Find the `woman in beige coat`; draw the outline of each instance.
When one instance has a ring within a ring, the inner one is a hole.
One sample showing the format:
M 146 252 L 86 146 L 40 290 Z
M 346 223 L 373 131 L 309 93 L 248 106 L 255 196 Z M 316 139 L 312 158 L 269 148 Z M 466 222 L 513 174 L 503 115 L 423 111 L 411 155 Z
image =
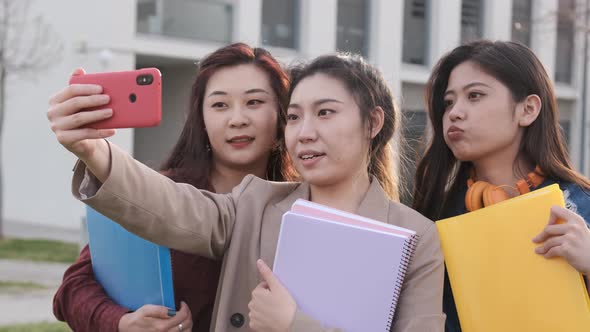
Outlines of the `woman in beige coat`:
M 113 144 L 101 139 L 112 135 L 114 131 L 81 129 L 75 127 L 104 118 L 105 114 L 97 112 L 78 113 L 80 103 L 67 103 L 77 93 L 68 88 L 53 98 L 48 116 L 60 143 L 81 159 L 75 169 L 72 190 L 76 197 L 140 236 L 155 242 L 177 249 L 223 260 L 220 285 L 218 289 L 212 331 L 338 331 L 338 327 L 326 327 L 297 309 L 297 305 L 286 289 L 280 284 L 266 264 L 272 267 L 281 218 L 295 200 L 301 198 L 415 230 L 420 238 L 403 286 L 392 331 L 443 331 L 444 315 L 441 310 L 442 300 L 443 260 L 434 224 L 413 210 L 398 203 L 397 179 L 391 176 L 391 147 L 388 143 L 399 128 L 400 114 L 394 105 L 392 95 L 380 73 L 360 58 L 352 56 L 324 56 L 301 68 L 294 69 L 285 135 L 286 147 L 304 183 L 276 183 L 249 176 L 228 195 L 215 194 L 171 181 L 138 162 Z M 84 96 L 85 104 L 91 107 L 94 96 Z M 387 259 L 388 253 L 375 253 Z

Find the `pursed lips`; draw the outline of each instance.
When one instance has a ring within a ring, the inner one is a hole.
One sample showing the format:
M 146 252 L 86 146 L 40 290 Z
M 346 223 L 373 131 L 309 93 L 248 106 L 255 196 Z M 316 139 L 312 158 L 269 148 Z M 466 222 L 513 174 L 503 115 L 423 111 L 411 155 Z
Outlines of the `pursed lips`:
M 446 135 L 450 141 L 457 141 L 462 139 L 464 135 L 464 130 L 456 126 L 451 126 L 447 131 Z

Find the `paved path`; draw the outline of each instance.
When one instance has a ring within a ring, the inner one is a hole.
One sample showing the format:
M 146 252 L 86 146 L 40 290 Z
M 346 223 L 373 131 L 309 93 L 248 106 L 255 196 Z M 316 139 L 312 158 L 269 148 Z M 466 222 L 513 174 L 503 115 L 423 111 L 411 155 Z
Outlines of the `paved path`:
M 56 290 L 60 283 L 64 272 L 69 265 L 57 263 L 41 263 L 25 261 L 11 260 L 0 259 L 0 281 L 32 282 L 47 287 L 43 289 L 8 288 L 4 287 L 0 288 L 0 326 L 5 325 L 43 321 L 56 321 L 52 311 L 52 300 Z
M 78 243 L 85 240 L 85 234 L 86 230 L 80 227 L 74 228 L 66 228 L 43 225 L 20 222 L 8 221 L 3 222 L 3 232 L 6 237 L 15 238 L 37 238 L 62 241 L 72 243 Z

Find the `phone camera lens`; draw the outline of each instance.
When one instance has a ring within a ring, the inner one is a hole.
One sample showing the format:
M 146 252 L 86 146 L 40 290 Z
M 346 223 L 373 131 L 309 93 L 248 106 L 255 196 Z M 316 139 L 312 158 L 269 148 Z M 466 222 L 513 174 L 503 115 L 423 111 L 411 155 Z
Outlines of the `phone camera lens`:
M 136 81 L 138 85 L 148 85 L 152 83 L 153 81 L 153 76 L 149 74 L 145 74 L 147 75 L 141 75 L 137 77 Z

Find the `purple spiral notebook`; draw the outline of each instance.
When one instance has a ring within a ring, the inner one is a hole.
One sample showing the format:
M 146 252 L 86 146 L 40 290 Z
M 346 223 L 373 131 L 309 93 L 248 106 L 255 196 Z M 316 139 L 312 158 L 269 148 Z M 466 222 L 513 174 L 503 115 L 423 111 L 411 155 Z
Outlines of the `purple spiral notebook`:
M 412 231 L 356 216 L 359 222 L 355 225 L 341 218 L 344 214 L 350 219 L 356 215 L 339 212 L 340 216 L 334 214 L 332 218 L 326 218 L 326 211 L 334 213 L 335 209 L 326 208 L 321 213 L 324 219 L 309 215 L 315 213 L 301 214 L 288 211 L 283 217 L 273 269 L 275 274 L 292 295 L 301 310 L 326 326 L 341 328 L 350 332 L 388 331 L 393 323 L 397 303 L 407 268 L 416 244 L 416 234 Z M 317 203 L 313 208 L 318 208 Z

